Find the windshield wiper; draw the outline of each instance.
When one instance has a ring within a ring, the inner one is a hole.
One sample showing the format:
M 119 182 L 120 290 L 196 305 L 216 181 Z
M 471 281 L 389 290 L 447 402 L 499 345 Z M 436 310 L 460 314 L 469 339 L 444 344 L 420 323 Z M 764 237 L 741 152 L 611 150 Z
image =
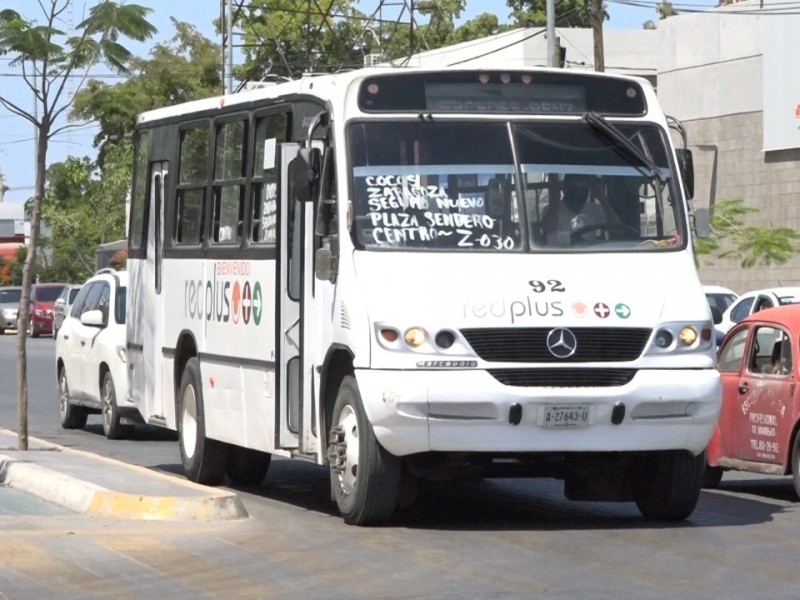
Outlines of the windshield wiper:
M 612 141 L 614 141 L 629 154 L 629 156 L 637 160 L 649 169 L 652 176 L 658 179 L 660 183 L 665 184 L 667 179 L 658 166 L 651 157 L 638 147 L 626 136 L 604 118 L 595 112 L 588 112 L 583 115 L 583 120 L 592 128 L 600 132 Z

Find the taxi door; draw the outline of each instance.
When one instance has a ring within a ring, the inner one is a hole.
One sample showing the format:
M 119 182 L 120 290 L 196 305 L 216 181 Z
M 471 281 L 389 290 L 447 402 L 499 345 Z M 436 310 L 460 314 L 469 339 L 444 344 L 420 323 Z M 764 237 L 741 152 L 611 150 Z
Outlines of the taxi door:
M 787 442 L 780 441 L 789 439 L 793 422 L 793 398 L 796 385 L 791 366 L 792 352 L 787 332 L 774 325 L 756 324 L 751 327 L 748 349 L 748 359 L 737 389 L 740 409 L 737 416 L 736 434 L 738 446 L 738 458 L 759 463 L 782 464 Z

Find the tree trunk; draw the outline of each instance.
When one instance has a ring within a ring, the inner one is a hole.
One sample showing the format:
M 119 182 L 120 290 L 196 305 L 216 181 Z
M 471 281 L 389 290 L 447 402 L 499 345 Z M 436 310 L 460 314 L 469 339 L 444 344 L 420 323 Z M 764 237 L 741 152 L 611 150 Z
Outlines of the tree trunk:
M 35 185 L 31 218 L 30 237 L 22 274 L 22 298 L 19 309 L 17 327 L 17 378 L 18 400 L 18 450 L 28 450 L 28 400 L 26 343 L 27 339 L 27 327 L 30 320 L 30 304 L 31 288 L 36 270 L 36 260 L 40 230 L 41 208 L 45 185 L 46 158 L 50 133 L 49 116 L 45 111 L 38 132 L 36 143 Z

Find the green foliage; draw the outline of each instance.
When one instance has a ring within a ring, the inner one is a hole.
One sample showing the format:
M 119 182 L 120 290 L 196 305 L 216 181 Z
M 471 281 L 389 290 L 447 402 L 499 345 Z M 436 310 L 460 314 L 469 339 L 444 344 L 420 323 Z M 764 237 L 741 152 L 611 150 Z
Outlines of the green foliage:
M 679 13 L 668 0 L 663 0 L 660 4 L 656 6 L 656 10 L 659 15 L 659 20 L 663 20 L 669 17 L 673 16 L 677 16 Z
M 305 0 L 252 0 L 237 14 L 236 24 L 244 33 L 244 65 L 236 70 L 237 79 L 245 81 L 256 81 L 271 78 L 295 78 L 305 72 L 332 72 L 363 67 L 365 55 L 376 54 L 387 60 L 400 59 L 413 53 L 488 36 L 510 28 L 510 25 L 500 25 L 496 15 L 485 13 L 460 26 L 455 26 L 466 5 L 466 0 L 419 0 L 415 4 L 413 29 L 407 10 L 396 20 L 380 19 L 380 14 L 365 14 L 356 8 L 355 0 L 321 0 L 310 4 Z
M 42 207 L 43 219 L 50 229 L 50 252 L 38 269 L 42 280 L 82 282 L 94 272 L 96 245 L 124 238 L 126 193 L 130 186 L 132 158 L 132 145 L 129 140 L 107 145 L 102 170 L 87 158 L 68 157 L 64 162 L 51 165 L 47 172 L 48 185 Z
M 562 0 L 555 3 L 555 23 L 557 27 L 573 27 L 590 28 L 592 19 L 588 4 L 585 0 Z M 507 4 L 512 10 L 512 16 L 521 26 L 545 26 L 547 21 L 546 0 L 507 0 Z M 604 8 L 604 20 L 608 19 L 608 15 Z
M 76 94 L 71 115 L 72 120 L 93 120 L 99 122 L 100 130 L 95 142 L 101 149 L 100 163 L 104 160 L 103 148 L 106 143 L 131 135 L 137 116 L 141 112 L 163 106 L 176 104 L 219 94 L 223 88 L 220 75 L 221 53 L 219 46 L 200 34 L 194 26 L 172 19 L 176 33 L 170 41 L 153 46 L 149 59 L 134 58 L 129 63 L 129 70 L 133 75 L 123 83 L 111 85 L 92 79 L 82 91 Z
M 779 265 L 784 264 L 800 251 L 800 235 L 792 229 L 785 227 L 745 225 L 746 216 L 758 213 L 758 209 L 746 206 L 741 198 L 716 202 L 711 218 L 711 238 L 697 239 L 695 245 L 695 253 L 698 259 L 703 256 L 713 256 L 724 259 L 737 259 L 743 268 L 751 268 L 758 265 Z

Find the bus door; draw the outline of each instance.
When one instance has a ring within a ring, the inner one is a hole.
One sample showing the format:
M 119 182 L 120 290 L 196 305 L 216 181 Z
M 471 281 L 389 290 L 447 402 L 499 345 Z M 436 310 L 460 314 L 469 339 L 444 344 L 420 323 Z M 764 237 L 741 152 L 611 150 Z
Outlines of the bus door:
M 290 198 L 289 165 L 301 149 L 298 144 L 281 144 L 279 154 L 279 165 L 278 256 L 279 260 L 276 304 L 279 308 L 278 350 L 277 409 L 278 420 L 276 426 L 277 446 L 286 449 L 295 449 L 302 454 L 316 453 L 312 384 L 313 362 L 311 341 L 313 337 L 313 249 L 313 204 Z
M 129 357 L 132 370 L 132 390 L 141 390 L 142 397 L 135 399 L 150 423 L 165 425 L 163 406 L 160 350 L 163 346 L 163 314 L 159 297 L 162 291 L 162 282 L 164 191 L 170 164 L 166 161 L 154 161 L 149 164 L 149 208 L 146 228 L 146 259 L 140 263 L 141 268 L 134 279 L 134 273 L 130 274 L 127 303 L 130 307 L 127 318 L 131 321 L 127 328 L 129 337 L 128 346 L 133 355 Z M 139 295 L 134 299 L 133 294 Z

